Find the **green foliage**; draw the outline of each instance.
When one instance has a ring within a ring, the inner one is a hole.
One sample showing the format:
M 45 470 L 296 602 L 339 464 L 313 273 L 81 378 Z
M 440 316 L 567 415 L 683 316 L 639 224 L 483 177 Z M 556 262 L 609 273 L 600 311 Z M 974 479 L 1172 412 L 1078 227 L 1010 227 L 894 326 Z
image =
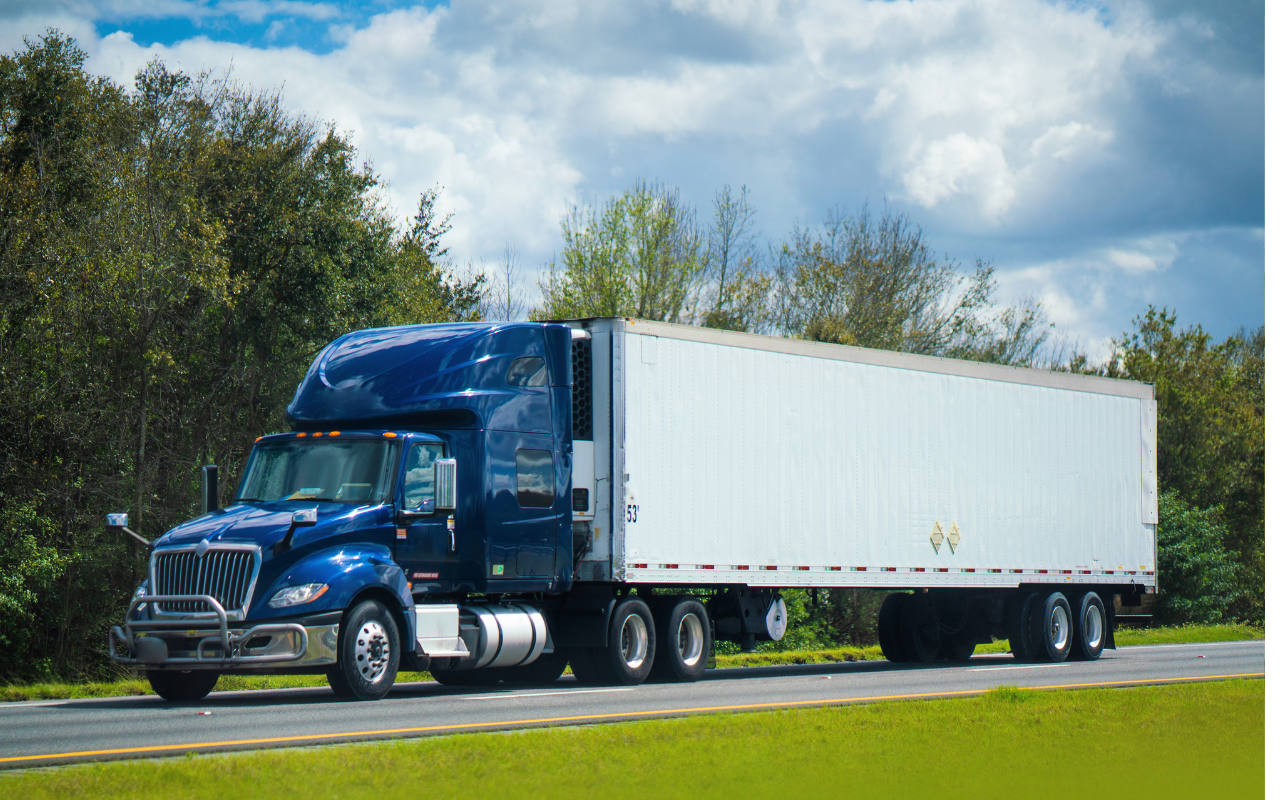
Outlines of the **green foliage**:
M 531 318 L 554 319 L 602 316 L 625 316 L 672 322 L 689 321 L 695 312 L 698 288 L 707 265 L 702 236 L 691 211 L 681 203 L 677 189 L 639 182 L 619 198 L 611 198 L 598 208 L 592 205 L 574 207 L 561 223 L 565 246 L 540 284 L 543 295 L 542 304 L 531 312 Z
M 107 624 L 116 620 L 144 570 L 144 553 L 101 526 L 105 512 L 128 510 L 133 528 L 152 538 L 196 511 L 199 465 L 222 463 L 223 488 L 232 483 L 255 435 L 284 427 L 283 411 L 318 348 L 353 328 L 478 317 L 484 290 L 482 280 L 455 277 L 439 239 L 449 226 L 434 209 L 439 190 L 429 191 L 403 234 L 377 202 L 378 180 L 345 137 L 282 109 L 277 95 L 258 93 L 222 79 L 171 72 L 154 60 L 139 72 L 132 92 L 83 71 L 84 53 L 68 38 L 52 32 L 13 56 L 0 57 L 0 525 L 1 676 L 101 674 Z
M 1176 492 L 1179 503 L 1172 512 L 1179 517 L 1176 527 L 1161 523 L 1160 550 L 1168 544 L 1165 536 L 1190 536 L 1193 543 L 1186 545 L 1207 558 L 1225 558 L 1239 567 L 1231 573 L 1235 588 L 1226 602 L 1226 614 L 1233 619 L 1260 621 L 1263 613 L 1265 438 L 1265 331 L 1242 332 L 1216 343 L 1199 325 L 1178 329 L 1176 313 L 1151 308 L 1135 321 L 1135 331 L 1123 335 L 1104 371 L 1108 376 L 1152 382 L 1158 406 L 1157 453 L 1158 484 L 1163 492 Z M 1213 545 L 1199 533 L 1208 529 L 1193 509 L 1217 509 L 1211 514 L 1227 528 L 1219 543 Z M 1168 582 L 1161 566 L 1161 589 L 1168 592 L 1183 591 L 1188 587 Z M 1170 513 L 1161 502 L 1161 519 Z
M 1160 494 L 1160 520 L 1158 527 L 1158 572 L 1161 584 L 1154 608 L 1157 619 L 1163 623 L 1216 623 L 1222 621 L 1230 609 L 1237 605 L 1246 590 L 1239 579 L 1242 568 L 1226 549 L 1225 542 L 1231 533 L 1220 520 L 1220 508 L 1196 509 L 1181 499 L 1174 490 Z

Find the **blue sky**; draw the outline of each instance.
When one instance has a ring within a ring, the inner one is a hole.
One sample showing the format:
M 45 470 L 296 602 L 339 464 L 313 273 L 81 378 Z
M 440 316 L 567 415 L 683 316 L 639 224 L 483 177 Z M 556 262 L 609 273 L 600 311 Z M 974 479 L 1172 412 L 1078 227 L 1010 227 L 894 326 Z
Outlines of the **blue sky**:
M 582 0 L 328 3 L 297 0 L 0 0 L 0 45 L 11 51 L 52 25 L 78 38 L 93 70 L 125 83 L 153 55 L 187 71 L 232 69 L 235 78 L 262 88 L 281 88 L 287 106 L 345 129 L 385 181 L 384 200 L 403 216 L 420 192 L 438 183 L 456 222 L 449 241 L 458 262 L 494 267 L 508 246 L 518 253 L 528 286 L 557 250 L 560 218 L 571 203 L 608 198 L 642 178 L 674 184 L 706 214 L 717 187 L 746 185 L 756 206 L 761 242 L 779 242 L 797 225 L 818 225 L 832 206 L 888 205 L 924 225 L 935 248 L 967 264 L 978 258 L 995 263 L 1005 298 L 1036 295 L 1062 330 L 1097 357 L 1148 303 L 1170 307 L 1219 336 L 1263 323 L 1263 6 L 1261 2 L 962 0 L 898 2 L 827 0 Z

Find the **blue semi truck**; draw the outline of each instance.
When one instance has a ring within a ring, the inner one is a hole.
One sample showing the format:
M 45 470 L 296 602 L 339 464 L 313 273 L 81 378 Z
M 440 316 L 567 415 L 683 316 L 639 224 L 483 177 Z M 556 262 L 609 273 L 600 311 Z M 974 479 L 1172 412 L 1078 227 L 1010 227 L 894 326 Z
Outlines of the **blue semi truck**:
M 307 370 L 287 413 L 289 430 L 256 439 L 231 502 L 221 504 L 215 467 L 205 467 L 204 513 L 150 542 L 148 577 L 110 634 L 110 657 L 145 672 L 156 692 L 168 700 L 194 700 L 208 694 L 220 674 L 325 673 L 335 694 L 368 701 L 386 696 L 400 670 L 428 670 L 443 685 L 554 682 L 570 664 L 578 682 L 633 685 L 651 679 L 695 681 L 705 670 L 716 639 L 752 648 L 757 638 L 780 639 L 787 628 L 781 590 L 787 587 L 866 587 L 898 590 L 883 604 L 879 634 L 888 658 L 907 661 L 968 658 L 977 642 L 1007 636 L 1022 659 L 1097 658 L 1111 643 L 1114 597 L 1154 590 L 1154 513 L 1143 493 L 1154 489 L 1144 470 L 1154 469 L 1149 386 L 623 319 L 595 319 L 560 323 L 458 323 L 356 331 L 329 344 Z M 998 492 L 1019 491 L 1012 481 L 1040 481 L 1040 489 L 1064 495 L 1088 491 L 1021 466 L 1006 479 L 990 480 L 957 501 L 955 483 L 973 472 L 973 445 L 940 437 L 934 448 L 956 447 L 969 454 L 957 472 L 924 474 L 917 465 L 897 470 L 894 441 L 872 442 L 858 425 L 886 428 L 875 413 L 911 414 L 915 426 L 951 426 L 946 418 L 979 390 L 974 409 L 990 409 L 992 425 L 1009 426 L 1009 407 L 1036 397 L 1037 418 L 1009 434 L 1055 447 L 1057 418 L 1063 442 L 1091 436 L 1094 424 L 1132 440 L 1097 452 L 1073 444 L 1062 455 L 1107 478 L 1114 519 L 1102 519 L 1089 537 L 1037 525 L 1052 546 L 1038 552 Z M 832 451 L 877 462 L 855 481 L 829 463 Z M 876 517 L 824 512 L 821 505 L 866 495 Z M 911 405 L 930 391 L 924 380 L 945 384 L 950 406 Z M 861 406 L 859 418 L 823 396 L 851 380 L 840 401 Z M 800 375 L 820 375 L 816 389 L 798 391 Z M 880 384 L 880 400 L 845 396 Z M 127 515 L 112 514 L 108 525 L 127 530 Z M 901 398 L 894 382 L 906 376 L 912 384 Z

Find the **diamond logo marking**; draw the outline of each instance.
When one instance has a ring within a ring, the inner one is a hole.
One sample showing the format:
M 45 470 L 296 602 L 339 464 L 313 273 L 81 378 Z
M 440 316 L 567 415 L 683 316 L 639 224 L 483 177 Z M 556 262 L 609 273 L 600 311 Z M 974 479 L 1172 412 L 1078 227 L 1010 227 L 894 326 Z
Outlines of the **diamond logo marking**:
M 954 554 L 960 541 L 960 531 L 956 522 L 953 522 L 947 534 L 946 538 L 952 552 Z
M 935 521 L 935 524 L 929 537 L 929 541 L 933 545 L 936 554 L 939 550 L 944 540 L 943 530 L 939 521 Z

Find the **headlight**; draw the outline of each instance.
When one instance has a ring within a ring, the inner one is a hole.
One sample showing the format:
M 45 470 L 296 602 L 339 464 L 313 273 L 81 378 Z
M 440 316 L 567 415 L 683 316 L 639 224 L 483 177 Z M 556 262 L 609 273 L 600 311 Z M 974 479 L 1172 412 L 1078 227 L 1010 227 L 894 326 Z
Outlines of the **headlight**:
M 314 583 L 309 584 L 287 587 L 277 592 L 267 604 L 274 609 L 308 603 L 313 601 L 323 595 L 327 590 L 327 584 Z

